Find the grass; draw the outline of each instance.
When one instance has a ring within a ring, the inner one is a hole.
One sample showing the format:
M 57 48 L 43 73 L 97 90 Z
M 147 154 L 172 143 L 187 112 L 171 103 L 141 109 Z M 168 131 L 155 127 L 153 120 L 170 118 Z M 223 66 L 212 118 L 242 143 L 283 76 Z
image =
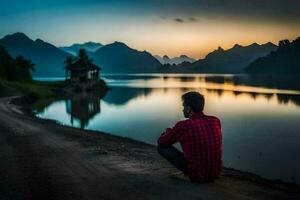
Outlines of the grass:
M 57 90 L 62 87 L 63 87 L 64 83 L 63 81 L 51 82 L 32 81 L 28 82 L 12 82 L 0 79 L 0 91 L 18 91 L 27 96 L 34 101 L 38 100 L 43 99 L 53 98 L 57 96 L 55 92 Z

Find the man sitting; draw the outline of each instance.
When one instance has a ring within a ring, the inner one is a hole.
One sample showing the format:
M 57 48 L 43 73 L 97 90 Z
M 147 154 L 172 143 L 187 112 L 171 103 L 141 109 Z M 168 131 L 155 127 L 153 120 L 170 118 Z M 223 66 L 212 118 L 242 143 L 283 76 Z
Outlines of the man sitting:
M 214 180 L 220 175 L 222 168 L 222 145 L 221 124 L 219 118 L 212 116 L 208 116 L 203 113 L 205 99 L 199 92 L 189 92 L 183 95 L 182 94 L 183 108 L 184 117 L 188 120 L 179 121 L 173 128 L 168 128 L 158 139 L 158 153 L 166 159 L 179 170 L 189 177 L 190 180 L 194 182 L 209 182 Z M 179 142 L 182 148 L 183 154 L 172 145 L 177 142 Z

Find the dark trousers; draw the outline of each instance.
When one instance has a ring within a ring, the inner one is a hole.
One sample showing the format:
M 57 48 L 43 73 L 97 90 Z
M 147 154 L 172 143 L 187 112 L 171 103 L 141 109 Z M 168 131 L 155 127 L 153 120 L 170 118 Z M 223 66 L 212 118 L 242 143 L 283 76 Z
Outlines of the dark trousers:
M 174 147 L 173 146 L 167 147 L 158 146 L 157 149 L 159 154 L 167 160 L 174 166 L 179 170 L 186 174 L 187 174 L 187 164 L 182 152 L 181 152 Z

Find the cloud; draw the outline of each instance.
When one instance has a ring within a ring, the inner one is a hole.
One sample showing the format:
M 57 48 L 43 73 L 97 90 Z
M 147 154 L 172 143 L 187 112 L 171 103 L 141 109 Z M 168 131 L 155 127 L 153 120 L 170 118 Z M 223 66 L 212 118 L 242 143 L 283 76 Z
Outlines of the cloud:
M 173 20 L 178 23 L 184 23 L 185 21 L 183 19 L 179 18 L 174 18 Z
M 195 22 L 199 21 L 198 20 L 197 18 L 193 17 L 182 18 L 176 17 L 178 18 L 175 18 L 172 20 L 178 23 Z
M 187 19 L 191 22 L 197 22 L 198 21 L 197 18 L 193 17 L 190 17 Z
M 259 22 L 284 23 L 299 24 L 300 20 L 300 0 L 163 0 L 164 4 L 161 3 L 161 7 L 156 4 L 156 6 L 150 10 L 160 9 L 156 12 L 164 15 L 173 16 L 174 18 L 178 16 L 185 22 L 194 22 L 201 18 L 226 19 L 226 20 L 251 21 Z M 157 0 L 154 2 L 163 2 Z

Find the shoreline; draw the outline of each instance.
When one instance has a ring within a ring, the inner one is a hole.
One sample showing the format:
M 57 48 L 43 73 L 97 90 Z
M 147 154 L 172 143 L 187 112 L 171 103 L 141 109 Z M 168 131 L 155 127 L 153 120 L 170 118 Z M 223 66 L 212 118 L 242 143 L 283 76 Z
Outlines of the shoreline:
M 284 181 L 280 179 L 269 179 L 254 173 L 246 171 L 239 170 L 232 167 L 229 167 L 223 166 L 223 171 L 222 175 L 229 176 L 236 178 L 238 178 L 257 183 L 265 185 L 272 187 L 276 189 L 282 189 L 284 190 L 290 188 L 296 188 L 300 189 L 299 185 L 295 183 L 291 182 Z M 27 114 L 36 119 L 44 121 L 51 123 L 53 123 L 58 126 L 62 126 L 62 127 L 78 129 L 84 131 L 89 132 L 89 134 L 96 134 L 94 135 L 102 134 L 108 136 L 115 137 L 119 140 L 124 140 L 125 144 L 127 142 L 125 141 L 136 143 L 140 145 L 147 146 L 151 148 L 155 148 L 156 150 L 156 145 L 137 140 L 124 136 L 119 136 L 109 133 L 96 130 L 84 129 L 77 127 L 70 126 L 61 124 L 57 121 L 52 119 L 40 118 L 34 115 L 34 113 L 27 113 Z M 23 111 L 28 112 L 28 109 Z
M 97 131 L 85 130 L 61 125 L 53 120 L 38 118 L 31 114 L 25 104 L 12 102 L 11 98 L 0 98 L 0 130 L 6 139 L 5 143 L 13 153 L 9 160 L 11 165 L 2 162 L 2 168 L 11 175 L 6 177 L 8 181 L 18 186 L 12 190 L 19 191 L 27 197 L 37 197 L 47 199 L 39 190 L 44 184 L 43 180 L 35 176 L 31 169 L 24 168 L 24 163 L 28 168 L 32 167 L 51 180 L 50 188 L 46 187 L 45 195 L 53 190 L 59 197 L 54 199 L 75 199 L 76 194 L 80 196 L 84 195 L 83 199 L 99 199 L 100 195 L 103 199 L 116 199 L 121 196 L 126 195 L 133 199 L 168 199 L 172 197 L 185 200 L 187 195 L 191 199 L 198 199 L 202 197 L 209 199 L 296 199 L 300 197 L 299 187 L 294 184 L 268 180 L 251 173 L 236 170 L 224 167 L 220 178 L 212 184 L 194 184 L 170 178 L 169 175 L 176 170 L 158 155 L 154 145 L 148 144 L 135 140 Z M 99 187 L 108 189 L 102 196 L 98 193 Z M 22 188 L 24 181 L 31 183 L 27 189 Z M 17 163 L 18 169 L 11 169 L 8 167 Z M 23 179 L 19 180 L 15 176 L 21 172 Z M 85 188 L 85 192 L 78 186 L 74 186 L 74 182 Z M 63 172 L 59 169 L 54 163 L 60 163 Z M 181 191 L 184 195 L 176 195 L 176 190 Z M 18 163 L 18 157 L 19 153 L 23 159 Z M 26 146 L 25 151 L 19 147 Z M 41 187 L 36 184 L 42 182 Z M 65 181 L 69 187 L 65 188 Z M 98 179 L 100 175 L 104 180 Z M 120 182 L 118 176 L 122 177 Z M 108 192 L 114 190 L 113 194 Z M 67 166 L 63 163 L 67 161 Z M 52 170 L 54 168 L 59 171 Z M 86 184 L 91 187 L 84 186 Z M 60 189 L 61 184 L 63 189 Z
M 271 187 L 276 189 L 283 190 L 291 188 L 296 189 L 298 188 L 300 193 L 300 188 L 298 184 L 291 182 L 284 181 L 280 179 L 271 179 L 265 178 L 261 176 L 251 172 L 239 170 L 234 168 L 230 167 L 223 166 L 222 175 L 223 176 L 229 176 L 240 179 L 243 179 L 247 181 L 256 183 Z M 33 113 L 29 114 L 34 118 L 52 123 L 59 126 L 70 128 L 78 129 L 80 130 L 89 132 L 89 134 L 103 134 L 107 136 L 112 136 L 124 141 L 126 144 L 126 141 L 136 143 L 140 145 L 147 146 L 151 148 L 155 148 L 156 150 L 156 146 L 142 141 L 137 140 L 127 137 L 118 136 L 110 133 L 98 131 L 99 130 L 82 129 L 78 127 L 74 127 L 66 125 L 64 125 L 55 120 L 36 117 Z

